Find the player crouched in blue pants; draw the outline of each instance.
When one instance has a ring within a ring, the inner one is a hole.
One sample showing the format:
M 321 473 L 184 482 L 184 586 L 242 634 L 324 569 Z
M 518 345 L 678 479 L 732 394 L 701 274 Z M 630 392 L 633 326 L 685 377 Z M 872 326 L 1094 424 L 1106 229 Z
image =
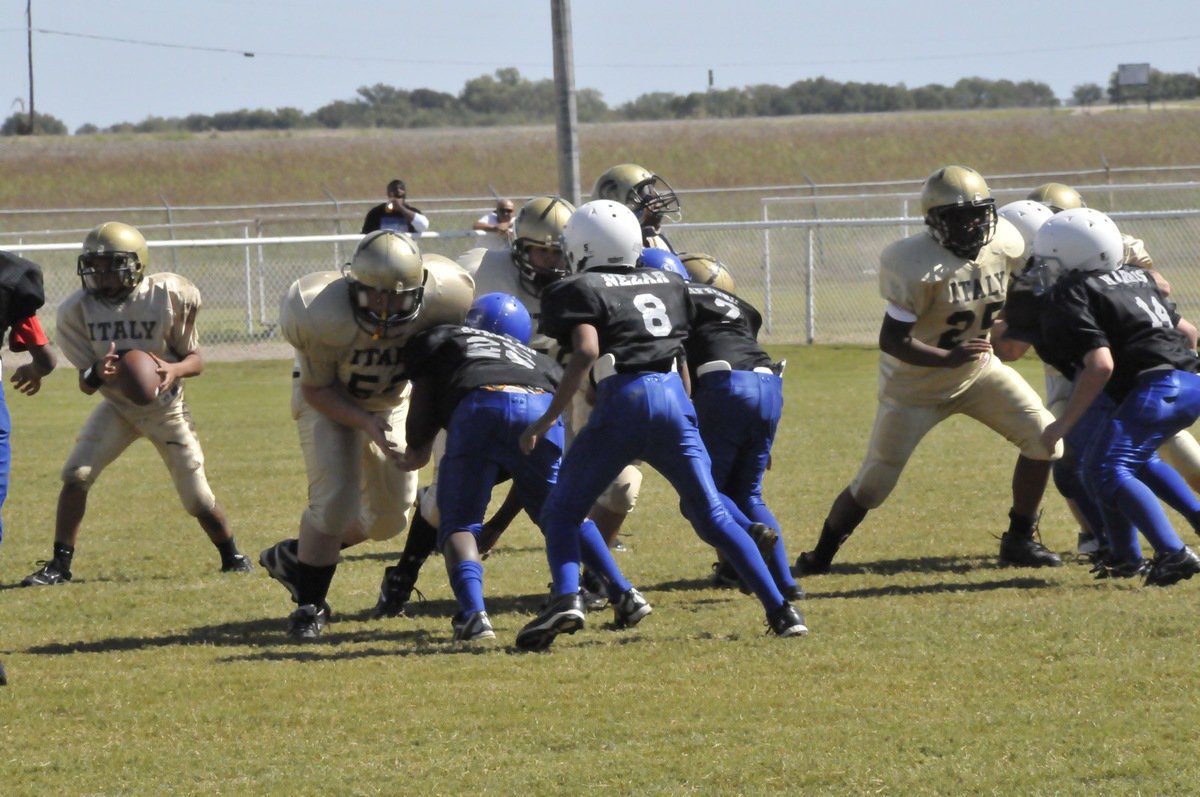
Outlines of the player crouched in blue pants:
M 714 483 L 710 459 L 699 434 L 695 412 L 679 370 L 692 309 L 683 277 L 660 270 L 634 267 L 642 250 L 642 229 L 636 217 L 622 204 L 598 199 L 575 210 L 563 229 L 563 251 L 574 275 L 552 285 L 543 296 L 540 331 L 558 341 L 572 355 L 550 408 L 520 437 L 522 450 L 532 452 L 591 372 L 596 384 L 593 414 L 566 454 L 558 481 L 546 501 L 540 523 L 549 538 L 577 526 L 601 492 L 625 465 L 642 459 L 664 475 L 680 495 L 683 512 L 701 538 L 721 552 L 764 605 L 770 629 L 780 636 L 797 636 L 808 632 L 801 615 L 781 594 L 752 538 L 731 518 Z M 533 625 L 550 622 L 577 597 L 560 592 Z
M 563 371 L 552 359 L 527 347 L 533 327 L 525 306 L 509 293 L 488 293 L 474 300 L 464 325 L 438 325 L 414 337 L 400 354 L 413 385 L 402 467 L 412 471 L 428 463 L 437 429 L 447 429 L 446 448 L 440 466 L 436 497 L 440 519 L 437 540 L 460 611 L 452 620 L 455 640 L 472 641 L 495 638 L 483 601 L 483 570 L 478 543 L 492 490 L 503 473 L 511 477 L 522 507 L 536 522 L 559 470 L 563 447 L 563 425 L 558 419 L 527 456 L 518 446 L 520 434 L 546 412 Z M 548 623 L 528 625 L 517 638 L 518 648 L 544 650 L 558 633 L 573 633 L 585 625 L 584 609 L 578 593 L 579 565 L 581 559 L 603 576 L 609 587 L 617 627 L 634 626 L 652 611 L 650 605 L 622 575 L 594 523 L 588 521 L 545 534 L 554 593 L 574 595 L 574 602 L 561 608 Z
M 1145 579 L 1148 585 L 1166 586 L 1200 573 L 1200 559 L 1175 533 L 1147 477 L 1147 465 L 1162 442 L 1200 418 L 1200 384 L 1196 328 L 1178 314 L 1144 270 L 1124 265 L 1122 236 L 1113 221 L 1098 211 L 1082 208 L 1055 215 L 1037 231 L 1033 246 L 1033 265 L 1060 270 L 1041 317 L 1040 334 L 1053 366 L 1077 371 L 1073 389 L 1064 413 L 1042 433 L 1043 444 L 1052 445 L 1073 430 L 1103 391 L 1117 404 L 1082 454 L 1082 469 L 1089 493 L 1115 508 L 1147 537 L 1157 554 Z M 1108 529 L 1115 563 L 1135 567 L 1142 557 L 1131 525 L 1118 524 Z

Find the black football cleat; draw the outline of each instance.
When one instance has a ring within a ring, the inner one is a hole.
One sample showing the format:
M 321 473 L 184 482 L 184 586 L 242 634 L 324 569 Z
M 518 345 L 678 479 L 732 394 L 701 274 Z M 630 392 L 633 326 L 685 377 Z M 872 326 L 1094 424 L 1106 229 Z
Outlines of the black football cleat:
M 652 613 L 652 607 L 640 592 L 635 588 L 631 588 L 623 593 L 614 605 L 614 623 L 619 628 L 626 628 L 635 626 L 644 618 Z
M 299 604 L 299 588 L 297 575 L 298 555 L 298 540 L 294 538 L 283 540 L 264 550 L 259 555 L 259 563 L 265 569 L 269 576 L 279 582 L 289 591 L 293 602 Z
M 578 592 L 557 595 L 535 618 L 518 632 L 515 643 L 519 649 L 530 651 L 543 651 L 549 648 L 555 637 L 560 634 L 573 634 L 585 626 L 585 612 Z
M 819 559 L 814 551 L 807 551 L 800 554 L 797 559 L 794 567 L 796 576 L 809 576 L 825 574 L 829 573 L 831 568 L 831 562 Z
M 1152 561 L 1144 582 L 1146 586 L 1170 586 L 1180 581 L 1192 578 L 1196 573 L 1200 573 L 1200 558 L 1186 545 L 1178 551 L 1157 556 Z
M 248 573 L 253 572 L 254 567 L 252 562 L 246 555 L 238 553 L 227 563 L 223 564 L 220 572 L 227 573 Z
M 401 616 L 414 591 L 418 573 L 404 563 L 385 567 L 377 603 L 372 612 L 372 619 Z
M 328 618 L 328 614 L 324 606 L 320 609 L 311 604 L 301 606 L 289 615 L 289 625 L 288 636 L 299 641 L 311 641 L 319 638 Z
M 1047 548 L 1039 541 L 1033 537 L 1024 536 L 1011 532 L 1007 532 L 1001 536 L 999 558 L 1001 565 L 1020 567 L 1059 567 L 1063 565 L 1061 558 Z
M 767 624 L 771 632 L 780 637 L 805 636 L 808 632 L 803 616 L 799 611 L 789 603 L 784 603 L 780 608 L 767 615 Z
M 24 578 L 21 582 L 22 587 L 65 584 L 71 580 L 72 576 L 69 570 L 61 568 L 56 560 L 38 562 L 41 566 L 38 570 Z

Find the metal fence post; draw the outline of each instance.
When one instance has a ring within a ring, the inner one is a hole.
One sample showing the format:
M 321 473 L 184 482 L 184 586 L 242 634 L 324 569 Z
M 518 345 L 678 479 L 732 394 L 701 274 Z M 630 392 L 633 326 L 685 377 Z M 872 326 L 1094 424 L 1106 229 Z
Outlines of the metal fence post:
M 246 297 L 245 315 L 246 323 L 246 331 L 248 338 L 253 338 L 253 323 L 251 263 L 251 256 L 249 240 L 249 230 L 248 226 L 244 226 L 243 231 L 243 237 L 247 243 L 243 246 L 244 256 L 244 273 Z
M 768 227 L 763 229 L 763 248 L 764 294 L 764 324 L 766 331 L 770 334 L 772 321 L 771 292 L 771 263 L 770 232 Z M 769 221 L 768 204 L 763 203 L 762 208 L 764 223 Z
M 171 240 L 175 240 L 174 222 L 172 208 L 164 195 L 160 191 L 158 195 L 165 209 L 169 235 Z M 171 247 L 172 259 L 172 270 L 177 272 L 179 270 L 178 263 L 178 257 L 176 247 Z
M 334 235 L 342 235 L 342 228 L 340 216 L 340 207 L 339 202 L 325 186 L 321 186 L 321 190 L 330 200 L 334 208 Z M 334 260 L 336 264 L 341 262 L 340 251 L 340 245 L 338 241 L 334 241 Z

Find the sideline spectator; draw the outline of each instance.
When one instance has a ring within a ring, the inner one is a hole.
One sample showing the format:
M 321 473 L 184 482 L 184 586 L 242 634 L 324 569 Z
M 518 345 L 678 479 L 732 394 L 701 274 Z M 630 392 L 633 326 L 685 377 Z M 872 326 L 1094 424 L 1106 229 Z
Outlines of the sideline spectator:
M 361 232 L 364 235 L 381 229 L 412 234 L 424 233 L 429 227 L 429 220 L 419 209 L 408 204 L 406 198 L 406 187 L 403 180 L 395 179 L 387 184 L 388 201 L 374 207 L 366 214 Z
M 480 217 L 473 225 L 472 229 L 488 233 L 480 238 L 480 242 L 489 250 L 508 250 L 511 242 L 515 208 L 513 201 L 507 198 L 499 198 L 494 210 Z

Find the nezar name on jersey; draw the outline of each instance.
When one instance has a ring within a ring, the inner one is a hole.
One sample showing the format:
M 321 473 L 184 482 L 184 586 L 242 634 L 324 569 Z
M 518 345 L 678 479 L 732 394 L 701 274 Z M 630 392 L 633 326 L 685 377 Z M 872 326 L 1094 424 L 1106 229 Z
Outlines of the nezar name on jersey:
M 354 316 L 348 281 L 340 271 L 315 272 L 299 279 L 289 289 L 280 306 L 280 329 L 285 338 L 296 350 L 301 384 L 322 388 L 338 381 L 366 410 L 377 411 L 397 406 L 407 386 L 407 379 L 400 352 L 413 335 L 437 324 L 461 324 L 473 299 L 474 283 L 469 274 L 454 262 L 440 255 L 424 254 L 423 258 L 426 274 L 422 304 L 416 317 L 389 337 L 376 339 L 359 325 Z

